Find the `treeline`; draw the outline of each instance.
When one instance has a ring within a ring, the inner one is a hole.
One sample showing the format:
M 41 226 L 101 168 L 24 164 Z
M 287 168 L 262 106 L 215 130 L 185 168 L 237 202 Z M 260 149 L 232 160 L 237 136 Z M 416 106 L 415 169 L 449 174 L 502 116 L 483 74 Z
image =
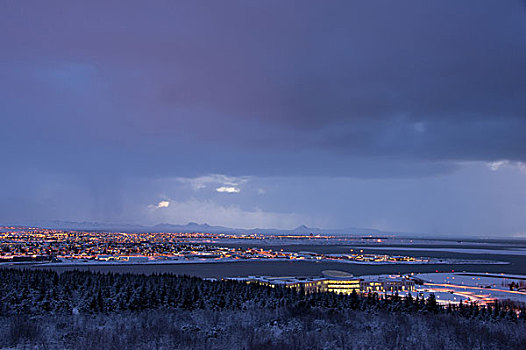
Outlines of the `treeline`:
M 0 348 L 19 349 L 67 349 L 84 350 L 93 349 L 104 350 L 127 349 L 225 349 L 240 350 L 257 349 L 266 350 L 297 349 L 330 350 L 359 349 L 395 349 L 434 350 L 483 349 L 522 350 L 526 348 L 526 322 L 486 322 L 443 313 L 396 313 L 385 311 L 340 310 L 329 308 L 311 308 L 295 315 L 283 313 L 284 309 L 249 308 L 245 310 L 161 310 L 130 311 L 73 315 L 17 315 L 0 317 Z
M 360 295 L 356 293 L 349 295 L 342 295 L 331 293 L 312 293 L 308 294 L 288 288 L 280 287 L 274 288 L 234 281 L 210 281 L 195 277 L 166 274 L 152 275 L 97 273 L 85 271 L 73 271 L 58 273 L 52 271 L 5 269 L 0 269 L 0 316 L 20 315 L 75 314 L 79 313 L 88 314 L 151 310 L 155 309 L 172 310 L 231 310 L 266 309 L 289 314 L 293 316 L 301 314 L 311 309 L 318 309 L 376 311 L 380 310 L 393 313 L 419 313 L 452 314 L 466 318 L 493 321 L 505 320 L 516 322 L 526 322 L 526 309 L 510 303 L 498 303 L 491 307 L 481 307 L 475 304 L 443 307 L 439 305 L 433 295 L 426 299 L 409 296 L 403 298 L 396 295 L 388 298 L 380 297 L 376 294 Z

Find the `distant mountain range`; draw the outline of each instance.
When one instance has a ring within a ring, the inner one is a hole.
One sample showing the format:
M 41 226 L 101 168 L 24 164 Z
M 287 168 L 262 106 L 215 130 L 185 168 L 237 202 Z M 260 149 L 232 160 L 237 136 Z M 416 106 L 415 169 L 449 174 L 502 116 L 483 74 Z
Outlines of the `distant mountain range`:
M 25 226 L 34 226 L 44 228 L 97 231 L 145 232 L 179 232 L 190 233 L 194 232 L 215 233 L 254 234 L 320 234 L 347 235 L 360 235 L 388 236 L 399 235 L 393 232 L 380 231 L 376 229 L 360 228 L 328 229 L 319 228 L 302 225 L 292 229 L 256 228 L 248 229 L 224 227 L 225 226 L 211 226 L 206 223 L 200 224 L 193 222 L 184 225 L 176 224 L 162 223 L 151 226 L 128 224 L 102 223 L 96 222 L 81 222 L 67 221 L 52 220 L 48 221 L 32 222 L 17 225 Z

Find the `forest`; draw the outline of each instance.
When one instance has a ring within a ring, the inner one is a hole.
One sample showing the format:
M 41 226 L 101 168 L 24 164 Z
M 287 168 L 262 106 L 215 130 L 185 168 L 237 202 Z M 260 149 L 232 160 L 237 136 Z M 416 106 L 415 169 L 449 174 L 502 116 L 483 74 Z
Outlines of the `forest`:
M 114 349 L 132 348 L 187 349 L 197 348 L 266 349 L 358 349 L 364 348 L 469 349 L 477 348 L 526 349 L 526 306 L 505 302 L 486 307 L 474 304 L 455 306 L 440 306 L 433 296 L 427 298 L 390 296 L 382 298 L 376 294 L 363 295 L 356 293 L 345 295 L 330 293 L 306 293 L 287 288 L 274 288 L 234 281 L 213 281 L 187 276 L 96 273 L 76 271 L 64 272 L 6 269 L 0 269 L 0 347 L 28 346 L 37 348 Z

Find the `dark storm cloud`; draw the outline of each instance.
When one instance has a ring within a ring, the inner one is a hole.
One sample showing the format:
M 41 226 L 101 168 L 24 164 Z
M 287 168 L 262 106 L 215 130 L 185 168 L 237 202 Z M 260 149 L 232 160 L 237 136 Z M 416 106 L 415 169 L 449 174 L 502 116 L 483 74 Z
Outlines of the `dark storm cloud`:
M 8 141 L 27 137 L 9 159 L 90 168 L 101 166 L 144 173 L 153 168 L 166 174 L 184 171 L 264 174 L 319 173 L 365 176 L 376 173 L 375 160 L 395 170 L 389 174 L 425 174 L 448 171 L 450 161 L 507 159 L 526 160 L 526 25 L 526 11 L 522 2 L 392 1 L 357 2 L 345 1 L 207 2 L 2 2 L 1 20 L 2 134 Z M 426 164 L 415 168 L 414 161 Z
M 371 226 L 391 230 L 524 234 L 525 189 L 526 133 L 526 11 L 525 1 L 285 1 L 128 1 L 0 1 L 0 220 L 7 222 L 44 219 L 89 220 L 146 223 L 195 221 L 234 226 Z M 227 185 L 224 175 L 238 177 L 239 193 L 223 193 L 216 190 Z M 187 185 L 211 177 L 218 182 L 196 189 Z M 162 200 L 170 203 L 168 207 L 155 208 Z M 503 159 L 489 167 L 483 163 Z

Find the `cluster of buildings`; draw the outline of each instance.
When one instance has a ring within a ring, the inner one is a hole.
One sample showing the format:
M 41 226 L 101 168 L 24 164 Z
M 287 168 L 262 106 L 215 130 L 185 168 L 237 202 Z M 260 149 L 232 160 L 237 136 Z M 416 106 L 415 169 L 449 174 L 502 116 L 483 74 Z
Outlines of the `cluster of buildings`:
M 371 292 L 392 294 L 397 293 L 411 292 L 415 291 L 415 281 L 407 277 L 393 276 L 373 276 L 358 278 L 346 272 L 333 270 L 327 270 L 322 272 L 322 276 L 316 277 L 282 277 L 260 276 L 251 276 L 231 279 L 273 287 L 278 286 L 293 288 L 299 291 L 302 290 L 307 293 L 320 292 L 331 292 L 341 294 L 352 294 L 354 290 L 358 293 L 367 293 Z
M 152 259 L 166 259 L 217 258 L 234 257 L 243 253 L 231 248 L 218 247 L 207 244 L 211 235 L 195 233 L 133 233 L 111 232 L 92 232 L 44 229 L 31 229 L 5 228 L 0 231 L 0 242 L 3 246 L 0 250 L 0 261 L 38 261 L 58 259 L 67 259 L 105 261 L 124 261 L 137 262 Z M 190 243 L 195 241 L 200 243 Z
M 231 237 L 223 234 L 189 233 L 133 233 L 111 232 L 91 232 L 43 229 L 2 229 L 0 233 L 0 241 L 2 245 L 0 252 L 0 262 L 33 261 L 61 261 L 65 260 L 86 261 L 90 260 L 99 261 L 145 262 L 151 260 L 176 260 L 215 259 L 224 261 L 237 260 L 268 260 L 291 260 L 374 263 L 425 262 L 420 258 L 404 256 L 393 256 L 382 254 L 365 254 L 361 251 L 351 251 L 347 254 L 326 254 L 303 251 L 293 252 L 260 248 L 240 247 L 235 248 L 218 246 L 215 239 Z M 252 237 L 242 235 L 237 237 Z M 270 239 L 278 236 L 266 237 Z

